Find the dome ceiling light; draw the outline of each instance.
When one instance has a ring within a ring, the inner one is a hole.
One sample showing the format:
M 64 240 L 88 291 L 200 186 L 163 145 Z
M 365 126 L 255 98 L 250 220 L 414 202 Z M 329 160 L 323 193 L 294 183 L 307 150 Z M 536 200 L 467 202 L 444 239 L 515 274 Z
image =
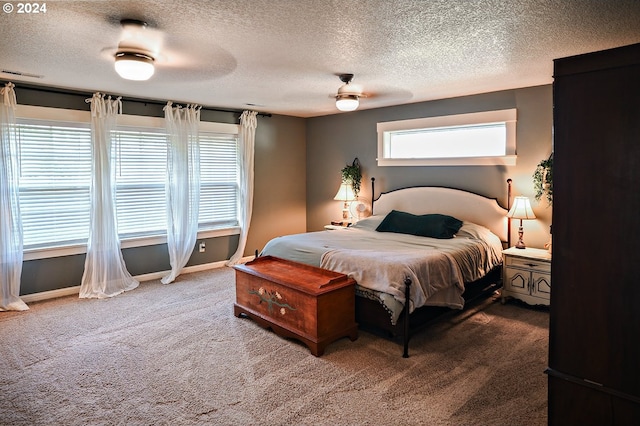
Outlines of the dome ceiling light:
M 115 56 L 115 70 L 122 78 L 130 80 L 141 81 L 148 80 L 155 72 L 154 63 L 154 58 L 146 54 L 133 52 L 122 52 L 118 51 Z

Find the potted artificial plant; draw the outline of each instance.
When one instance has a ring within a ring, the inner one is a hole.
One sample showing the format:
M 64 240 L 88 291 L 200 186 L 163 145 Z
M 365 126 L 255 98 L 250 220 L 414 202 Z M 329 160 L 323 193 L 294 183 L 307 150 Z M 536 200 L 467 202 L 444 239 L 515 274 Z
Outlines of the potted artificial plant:
M 352 187 L 355 196 L 357 199 L 360 189 L 361 182 L 362 176 L 360 163 L 357 157 L 356 157 L 351 165 L 347 165 L 341 170 L 342 180 L 345 183 L 350 183 Z
M 544 197 L 551 207 L 553 200 L 553 152 L 546 160 L 542 160 L 537 166 L 534 172 L 533 176 L 535 196 L 536 201 L 540 201 Z M 550 254 L 552 251 L 552 237 L 550 236 L 549 242 L 545 244 L 545 248 L 547 248 Z M 550 235 L 552 232 L 551 225 L 550 227 Z
M 537 166 L 534 172 L 533 177 L 535 196 L 536 201 L 540 201 L 544 197 L 550 205 L 552 205 L 553 197 L 553 152 L 549 157 L 549 158 L 540 162 Z

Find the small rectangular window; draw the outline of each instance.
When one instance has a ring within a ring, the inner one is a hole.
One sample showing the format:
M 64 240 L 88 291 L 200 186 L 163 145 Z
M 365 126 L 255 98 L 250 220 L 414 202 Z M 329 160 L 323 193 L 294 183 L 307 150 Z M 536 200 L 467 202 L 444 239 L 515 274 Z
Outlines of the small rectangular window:
M 462 165 L 489 165 L 493 164 L 514 165 L 516 156 L 515 137 L 516 109 L 446 116 L 378 123 L 378 165 L 385 166 Z

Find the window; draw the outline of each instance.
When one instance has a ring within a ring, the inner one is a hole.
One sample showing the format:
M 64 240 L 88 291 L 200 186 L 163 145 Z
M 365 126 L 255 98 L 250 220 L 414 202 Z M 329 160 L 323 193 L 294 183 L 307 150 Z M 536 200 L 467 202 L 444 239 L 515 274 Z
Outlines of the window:
M 201 174 L 199 218 L 199 225 L 201 229 L 238 226 L 238 185 L 239 173 L 237 143 L 237 135 L 208 132 L 200 132 L 200 152 Z
M 60 247 L 81 246 L 83 253 L 89 233 L 91 168 L 91 143 L 89 113 L 47 108 L 20 106 L 18 112 L 18 130 L 20 149 L 20 204 L 23 223 L 25 251 Z M 165 174 L 167 150 L 163 119 L 123 115 L 118 118 L 118 127 L 114 136 L 116 197 L 119 236 L 126 247 L 166 242 Z M 200 127 L 201 173 L 201 201 L 199 217 L 199 237 L 221 234 L 237 233 L 238 217 L 238 194 L 237 125 L 202 122 Z
M 166 174 L 167 149 L 165 133 L 160 129 L 148 129 L 120 126 L 116 132 L 114 139 L 114 147 L 116 151 L 115 173 L 116 193 L 116 204 L 118 224 L 118 232 L 121 239 L 162 234 L 166 232 L 165 180 Z
M 23 224 L 23 237 L 25 249 L 59 245 L 67 245 L 86 242 L 89 233 L 90 205 L 89 191 L 91 179 L 91 139 L 89 126 L 85 124 L 31 120 L 28 124 L 19 118 L 17 127 L 19 142 L 19 191 L 21 215 Z
M 504 110 L 399 121 L 378 123 L 378 165 L 383 166 L 461 165 L 514 165 L 516 157 L 515 127 L 516 123 L 516 109 Z

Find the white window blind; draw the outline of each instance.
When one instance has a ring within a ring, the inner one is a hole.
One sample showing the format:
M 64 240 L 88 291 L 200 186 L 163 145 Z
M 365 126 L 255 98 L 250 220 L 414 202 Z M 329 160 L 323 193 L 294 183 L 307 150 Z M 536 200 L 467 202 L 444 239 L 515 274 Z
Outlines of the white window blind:
M 91 150 L 90 123 L 82 123 L 19 118 L 18 125 L 20 148 L 20 202 L 23 224 L 25 249 L 60 247 L 86 243 L 88 238 L 90 214 Z M 166 216 L 165 191 L 167 144 L 164 127 L 139 127 L 128 125 L 118 127 L 114 135 L 116 194 L 119 236 L 122 240 L 166 234 Z M 199 217 L 199 230 L 232 228 L 238 225 L 238 183 L 237 134 L 211 131 L 200 131 L 201 169 L 201 201 Z
M 91 176 L 91 140 L 89 124 L 67 123 L 57 122 L 53 125 L 44 121 L 31 120 L 27 124 L 21 119 L 18 124 L 20 173 L 19 194 L 23 228 L 24 248 L 35 248 L 87 242 L 89 229 L 90 207 L 89 191 Z
M 121 239 L 144 236 L 165 234 L 166 230 L 165 184 L 167 151 L 166 144 L 166 134 L 160 129 L 141 129 L 126 127 L 119 127 L 115 134 L 114 146 L 115 150 L 116 202 L 118 225 L 118 233 Z
M 238 166 L 237 135 L 206 132 L 199 132 L 201 172 L 201 184 L 199 218 L 199 229 L 210 229 L 238 226 Z

